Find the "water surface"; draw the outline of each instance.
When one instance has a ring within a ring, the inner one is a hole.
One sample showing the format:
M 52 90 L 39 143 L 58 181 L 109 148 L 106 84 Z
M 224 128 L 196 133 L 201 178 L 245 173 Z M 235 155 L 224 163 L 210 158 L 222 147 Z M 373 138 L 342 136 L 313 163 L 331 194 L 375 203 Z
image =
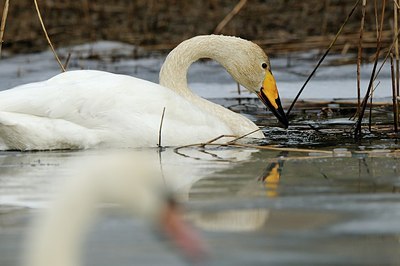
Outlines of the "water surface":
M 163 181 L 173 189 L 186 208 L 186 218 L 203 236 L 210 252 L 206 265 L 400 265 L 400 160 L 398 135 L 368 133 L 362 142 L 355 142 L 351 133 L 353 122 L 347 119 L 349 114 L 343 106 L 328 106 L 333 111 L 327 113 L 321 107 L 311 110 L 303 109 L 294 114 L 291 128 L 287 131 L 279 128 L 274 118 L 265 112 L 258 101 L 245 92 L 237 96 L 236 85 L 216 63 L 205 62 L 192 67 L 189 78 L 192 87 L 200 94 L 249 117 L 262 126 L 269 125 L 264 129 L 267 139 L 256 145 L 279 145 L 280 150 L 268 150 L 245 147 L 195 147 L 180 149 L 178 153 L 172 148 L 167 148 L 161 152 L 157 149 L 136 150 L 131 152 L 149 153 L 161 169 Z M 22 152 L 0 152 L 0 266 L 18 266 L 23 253 L 24 239 L 31 222 L 36 215 L 41 213 L 60 192 L 64 182 L 75 176 L 86 160 L 98 155 L 100 150 L 83 151 Z M 105 208 L 101 217 L 91 229 L 85 243 L 84 258 L 86 265 L 184 265 L 188 264 L 166 242 L 155 235 L 152 227 L 140 218 L 115 213 L 112 208 Z M 58 69 L 50 53 L 11 57 L 0 61 L 2 90 L 25 82 L 45 79 L 57 73 Z M 92 59 L 88 56 L 72 54 L 70 69 L 93 68 L 134 75 L 156 82 L 162 58 L 131 60 L 119 55 L 123 59 Z M 352 66 L 334 67 L 327 66 L 318 73 L 315 81 L 305 96 L 319 99 L 353 97 L 355 80 Z M 311 55 L 305 54 L 290 60 L 276 58 L 272 61 L 282 98 L 292 98 L 314 64 L 303 60 Z M 114 52 L 129 48 L 107 43 L 85 49 L 93 54 L 93 48 L 104 54 L 113 46 Z M 364 66 L 363 83 L 368 79 L 369 66 Z M 380 111 L 380 120 L 389 121 L 390 115 Z M 384 69 L 381 87 L 390 79 Z M 390 91 L 380 90 L 376 95 L 384 97 L 390 95 Z M 289 150 L 294 148 L 311 149 L 313 151 Z
M 262 264 L 281 265 L 316 265 L 321 264 L 338 265 L 360 264 L 365 265 L 398 265 L 400 258 L 400 233 L 399 154 L 386 152 L 363 154 L 340 151 L 333 155 L 235 148 L 215 148 L 209 149 L 187 148 L 179 151 L 186 156 L 176 154 L 172 148 L 163 151 L 160 158 L 166 182 L 171 184 L 186 208 L 188 220 L 199 229 L 211 251 L 211 256 L 206 265 L 258 265 Z M 31 218 L 56 195 L 62 180 L 68 179 L 77 163 L 95 155 L 95 151 L 69 152 L 1 153 L 0 193 L 0 255 L 1 265 L 16 265 L 21 256 L 23 239 Z M 87 239 L 85 259 L 89 265 L 130 265 L 136 263 L 142 265 L 185 265 L 184 261 L 155 237 L 150 226 L 140 219 L 106 212 L 91 230 Z M 158 161 L 158 150 L 146 150 L 154 155 Z

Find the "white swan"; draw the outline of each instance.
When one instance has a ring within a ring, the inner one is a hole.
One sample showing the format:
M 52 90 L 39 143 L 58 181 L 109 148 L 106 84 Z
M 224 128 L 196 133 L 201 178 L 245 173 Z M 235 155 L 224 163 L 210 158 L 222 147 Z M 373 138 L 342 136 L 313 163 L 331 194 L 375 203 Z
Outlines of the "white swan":
M 158 170 L 158 166 L 147 160 L 145 155 L 134 156 L 130 153 L 120 152 L 98 158 L 88 163 L 90 170 L 79 170 L 80 174 L 73 178 L 68 180 L 51 206 L 38 217 L 33 225 L 28 239 L 27 250 L 24 259 L 24 266 L 80 266 L 82 251 L 82 245 L 89 227 L 92 223 L 101 209 L 98 205 L 102 203 L 110 203 L 117 204 L 130 214 L 138 215 L 148 220 L 158 227 L 189 259 L 201 259 L 205 252 L 204 244 L 196 233 L 183 220 L 179 206 L 163 192 L 163 181 Z
M 251 92 L 256 93 L 284 125 L 289 124 L 282 109 L 274 78 L 271 73 L 269 59 L 260 47 L 253 43 L 236 37 L 211 35 L 194 37 L 181 43 L 169 54 L 160 72 L 160 85 L 125 75 L 119 75 L 101 71 L 85 70 L 65 72 L 45 81 L 22 85 L 9 90 L 0 92 L 0 145 L 2 149 L 35 150 L 68 149 L 102 147 L 155 147 L 158 143 L 161 117 L 164 107 L 165 111 L 161 134 L 163 146 L 175 146 L 206 141 L 224 134 L 240 136 L 258 129 L 256 125 L 245 117 L 195 95 L 187 86 L 187 72 L 190 65 L 200 58 L 211 58 L 222 64 L 233 77 L 237 81 Z M 249 137 L 264 138 L 263 133 L 258 130 Z

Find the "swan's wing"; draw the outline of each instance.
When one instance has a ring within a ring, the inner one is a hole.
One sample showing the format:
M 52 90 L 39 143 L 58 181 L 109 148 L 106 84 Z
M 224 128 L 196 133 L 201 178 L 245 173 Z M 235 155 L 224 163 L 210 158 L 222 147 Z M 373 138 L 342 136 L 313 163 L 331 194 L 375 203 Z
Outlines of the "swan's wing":
M 3 150 L 9 149 L 26 150 L 31 150 L 54 149 L 89 148 L 101 142 L 101 138 L 95 131 L 63 119 L 51 119 L 43 117 L 26 114 L 3 112 L 0 111 L 0 149 Z
M 173 91 L 154 83 L 124 75 L 118 75 L 106 72 L 84 70 L 86 71 L 69 71 L 58 75 L 48 80 L 19 86 L 11 90 L 0 92 L 0 126 L 8 128 L 0 130 L 17 130 L 22 133 L 7 134 L 0 132 L 2 137 L 10 135 L 16 137 L 34 133 L 43 139 L 53 139 L 56 144 L 59 138 L 76 143 L 68 137 L 76 134 L 78 144 L 84 147 L 103 142 L 113 146 L 153 146 L 157 145 L 162 110 L 166 107 L 166 113 L 162 129 L 163 145 L 177 145 L 191 143 L 195 140 L 207 141 L 222 134 L 232 134 L 231 130 L 218 118 L 206 110 L 201 109 Z M 79 135 L 85 136 L 86 133 L 88 141 L 79 142 Z M 51 136 L 40 133 L 53 128 Z
M 12 89 L 0 92 L 0 111 L 11 112 L 55 119 L 64 119 L 71 122 L 90 127 L 95 125 L 108 112 L 115 110 L 126 111 L 136 104 L 141 102 L 145 105 L 144 101 L 149 98 L 148 94 L 154 93 L 154 89 L 159 94 L 168 89 L 163 88 L 157 84 L 128 76 L 99 71 L 86 71 L 69 71 L 58 75 L 50 79 L 45 81 L 26 84 Z

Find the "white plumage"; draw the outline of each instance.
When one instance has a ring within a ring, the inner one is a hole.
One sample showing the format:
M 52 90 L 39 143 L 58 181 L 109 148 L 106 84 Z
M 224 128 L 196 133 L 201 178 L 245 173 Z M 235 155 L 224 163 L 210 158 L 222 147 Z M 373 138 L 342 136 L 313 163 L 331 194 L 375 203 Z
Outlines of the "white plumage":
M 259 46 L 248 41 L 234 37 L 210 35 L 212 36 L 199 36 L 185 41 L 172 51 L 165 61 L 160 74 L 160 85 L 130 76 L 92 70 L 67 71 L 45 81 L 27 84 L 0 92 L 0 149 L 35 150 L 90 148 L 97 147 L 157 147 L 161 117 L 164 107 L 165 111 L 161 137 L 163 146 L 176 146 L 206 141 L 224 134 L 241 136 L 259 128 L 248 119 L 225 108 L 203 99 L 196 95 L 187 87 L 186 74 L 191 64 L 199 58 L 210 57 L 220 62 L 235 79 L 252 92 L 258 92 L 262 86 L 266 70 L 261 67 L 263 61 L 268 63 L 268 58 Z M 263 138 L 262 132 L 255 132 L 250 137 Z

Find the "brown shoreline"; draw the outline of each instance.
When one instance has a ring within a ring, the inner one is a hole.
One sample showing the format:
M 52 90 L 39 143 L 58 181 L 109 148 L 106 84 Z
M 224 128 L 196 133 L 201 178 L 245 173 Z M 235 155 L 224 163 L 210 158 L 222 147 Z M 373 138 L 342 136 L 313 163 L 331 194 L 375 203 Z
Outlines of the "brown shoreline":
M 217 0 L 192 1 L 180 0 L 164 0 L 160 1 L 150 0 L 131 0 L 57 1 L 44 0 L 39 3 L 45 25 L 52 41 L 56 47 L 77 44 L 99 40 L 114 40 L 128 43 L 143 47 L 147 50 L 166 52 L 183 40 L 196 35 L 213 33 L 217 26 L 239 1 Z M 271 54 L 284 54 L 290 52 L 326 48 L 354 4 L 354 0 L 310 0 L 306 1 L 288 0 L 269 0 L 267 1 L 248 1 L 221 31 L 222 34 L 238 36 L 258 42 Z M 46 50 L 48 46 L 37 17 L 33 1 L 15 0 L 10 2 L 9 12 L 4 37 L 3 50 L 9 53 L 19 53 Z M 362 10 L 358 8 L 346 27 L 334 48 L 335 52 L 345 52 L 357 49 L 358 35 Z M 370 3 L 367 11 L 365 33 L 365 48 L 375 48 L 375 21 L 373 7 Z M 387 16 L 383 43 L 391 43 L 392 6 L 388 5 Z

